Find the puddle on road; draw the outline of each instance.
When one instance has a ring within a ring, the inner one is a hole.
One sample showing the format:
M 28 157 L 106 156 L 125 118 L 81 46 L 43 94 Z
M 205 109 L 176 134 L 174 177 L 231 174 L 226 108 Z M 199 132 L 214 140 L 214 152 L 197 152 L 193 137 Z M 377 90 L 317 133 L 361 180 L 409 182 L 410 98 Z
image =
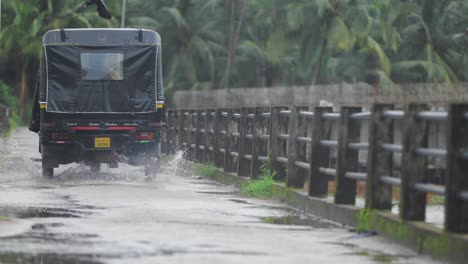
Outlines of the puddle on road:
M 38 223 L 31 226 L 32 231 L 33 230 L 45 230 L 49 228 L 53 228 L 65 226 L 63 223 Z
M 396 255 L 386 254 L 379 251 L 369 250 L 362 250 L 360 251 L 354 252 L 350 254 L 345 255 L 364 256 L 369 257 L 373 261 L 377 263 L 400 263 L 403 259 L 405 263 L 412 258 L 410 256 L 402 255 Z
M 0 253 L 0 263 L 4 263 L 8 264 L 13 263 L 29 263 L 33 264 L 52 263 L 63 263 L 86 264 L 99 264 L 104 262 L 94 260 L 96 256 L 90 255 L 72 255 L 66 254 L 68 255 L 56 254 L 46 254 L 30 255 L 18 253 Z
M 236 203 L 245 204 L 251 204 L 249 202 L 244 200 L 238 199 L 230 199 L 228 200 Z
M 87 212 L 69 209 L 58 208 L 36 207 L 32 207 L 30 208 L 0 208 L 0 215 L 4 215 L 8 216 L 22 219 L 37 218 L 80 218 L 86 216 L 92 215 L 92 212 Z
M 290 225 L 305 226 L 309 226 L 313 228 L 334 228 L 338 227 L 338 224 L 332 222 L 324 219 L 316 218 L 318 217 L 307 216 L 299 214 L 292 214 L 278 217 L 260 217 L 260 220 L 264 223 L 272 224 L 277 225 Z
M 196 193 L 202 194 L 219 195 L 237 195 L 238 193 L 239 192 L 226 191 L 222 192 L 224 191 L 197 191 Z

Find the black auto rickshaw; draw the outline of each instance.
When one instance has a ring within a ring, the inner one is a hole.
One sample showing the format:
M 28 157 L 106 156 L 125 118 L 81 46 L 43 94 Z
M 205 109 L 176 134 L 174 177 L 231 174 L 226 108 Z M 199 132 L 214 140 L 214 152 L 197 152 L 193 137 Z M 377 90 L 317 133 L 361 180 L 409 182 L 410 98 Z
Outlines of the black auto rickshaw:
M 154 176 L 159 167 L 160 145 L 160 131 L 163 127 L 164 117 L 164 99 L 161 54 L 161 38 L 155 31 L 138 29 L 62 29 L 47 32 L 43 38 L 43 50 L 36 88 L 30 130 L 38 133 L 40 141 L 39 150 L 42 155 L 42 172 L 45 177 L 52 177 L 55 169 L 61 164 L 82 162 L 90 166 L 92 171 L 98 172 L 102 163 L 107 163 L 111 167 L 117 167 L 119 161 L 138 166 L 145 166 L 145 175 Z

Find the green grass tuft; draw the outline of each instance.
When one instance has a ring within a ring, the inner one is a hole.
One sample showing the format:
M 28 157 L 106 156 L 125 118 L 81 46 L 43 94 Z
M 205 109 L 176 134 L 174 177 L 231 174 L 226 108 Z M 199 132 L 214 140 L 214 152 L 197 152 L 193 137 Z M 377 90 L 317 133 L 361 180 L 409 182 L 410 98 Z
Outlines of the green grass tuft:
M 431 199 L 430 203 L 433 204 L 445 204 L 445 197 L 443 196 L 432 196 Z
M 247 183 L 243 188 L 242 193 L 248 196 L 267 199 L 273 197 L 273 187 L 275 183 L 274 178 L 277 172 L 270 168 L 268 163 L 264 163 L 261 168 L 261 174 L 259 180 L 252 180 Z
M 211 163 L 207 164 L 204 164 L 200 165 L 197 169 L 198 173 L 203 176 L 210 177 L 216 176 L 218 173 L 218 171 L 215 165 Z

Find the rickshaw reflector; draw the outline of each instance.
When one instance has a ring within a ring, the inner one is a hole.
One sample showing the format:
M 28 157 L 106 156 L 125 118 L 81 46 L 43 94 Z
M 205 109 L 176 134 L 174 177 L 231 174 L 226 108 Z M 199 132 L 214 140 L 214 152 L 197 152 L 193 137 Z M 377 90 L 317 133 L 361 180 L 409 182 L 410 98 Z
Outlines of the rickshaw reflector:
M 140 140 L 153 140 L 154 138 L 154 133 L 152 132 L 137 132 L 139 133 L 135 133 L 135 139 Z
M 115 127 L 109 127 L 108 130 L 113 130 L 113 131 L 117 130 L 122 131 L 131 131 L 136 130 L 136 127 L 124 126 L 117 126 Z
M 78 126 L 76 127 L 72 127 L 69 129 L 77 131 L 84 131 L 97 130 L 100 128 L 95 126 L 92 127 Z

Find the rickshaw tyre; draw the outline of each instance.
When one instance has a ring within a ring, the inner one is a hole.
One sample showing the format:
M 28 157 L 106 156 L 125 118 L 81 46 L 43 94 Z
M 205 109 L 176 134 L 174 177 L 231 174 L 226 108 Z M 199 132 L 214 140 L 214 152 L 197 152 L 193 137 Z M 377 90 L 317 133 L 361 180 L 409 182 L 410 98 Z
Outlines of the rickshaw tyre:
M 54 168 L 50 167 L 42 167 L 42 176 L 45 178 L 52 178 L 54 174 Z
M 99 163 L 94 164 L 90 165 L 90 169 L 92 173 L 99 173 L 101 169 L 101 164 Z
M 157 176 L 157 172 L 158 174 L 160 168 L 160 164 L 159 159 L 152 163 L 145 165 L 145 176 L 149 179 L 153 179 Z

